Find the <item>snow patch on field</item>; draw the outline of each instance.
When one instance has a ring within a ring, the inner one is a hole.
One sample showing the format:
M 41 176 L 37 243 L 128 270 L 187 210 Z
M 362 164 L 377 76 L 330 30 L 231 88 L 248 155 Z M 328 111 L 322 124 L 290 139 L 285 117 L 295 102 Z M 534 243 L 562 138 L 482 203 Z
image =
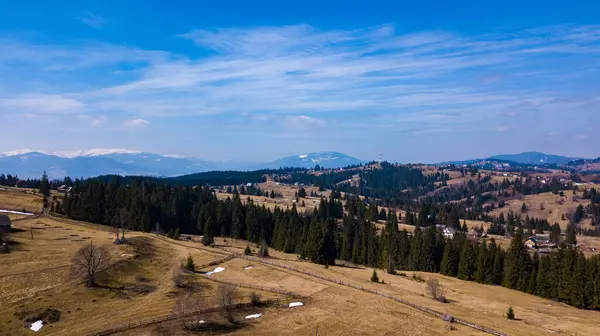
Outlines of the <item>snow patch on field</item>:
M 39 331 L 42 327 L 43 325 L 43 321 L 39 320 L 38 320 L 31 325 L 30 330 L 34 331 L 35 332 Z
M 206 275 L 212 275 L 212 274 L 221 272 L 225 270 L 226 269 L 222 267 L 218 267 L 216 268 L 212 271 L 206 273 Z
M 256 314 L 254 314 L 246 316 L 245 319 L 254 319 L 259 318 L 263 315 L 260 313 Z
M 34 215 L 31 213 L 21 212 L 17 211 L 5 210 L 1 210 L 0 208 L 0 213 L 18 214 L 25 215 Z

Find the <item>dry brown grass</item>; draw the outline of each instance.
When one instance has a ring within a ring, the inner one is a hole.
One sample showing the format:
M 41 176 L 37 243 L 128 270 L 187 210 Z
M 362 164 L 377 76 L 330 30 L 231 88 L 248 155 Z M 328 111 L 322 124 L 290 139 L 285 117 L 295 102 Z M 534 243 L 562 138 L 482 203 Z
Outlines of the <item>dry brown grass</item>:
M 552 194 L 551 192 L 525 196 L 523 199 L 513 200 L 507 202 L 505 207 L 496 209 L 489 214 L 497 216 L 502 212 L 506 216 L 511 209 L 515 214 L 521 214 L 523 218 L 526 216 L 543 219 L 547 219 L 550 224 L 559 223 L 562 229 L 565 230 L 568 223 L 568 219 L 562 220 L 562 215 L 565 215 L 574 210 L 581 204 L 585 207 L 589 204 L 589 200 L 580 199 L 577 203 L 572 200 L 573 196 L 573 191 L 564 191 L 564 197 Z M 591 220 L 587 219 L 582 221 L 582 227 L 591 228 Z M 524 214 L 520 213 L 523 202 L 527 205 L 528 211 Z M 577 192 L 578 197 L 582 197 L 582 192 Z M 543 204 L 544 210 L 539 206 Z
M 21 211 L 25 210 L 27 212 L 36 213 L 41 211 L 43 199 L 41 195 L 37 194 L 33 194 L 33 190 L 27 189 L 20 189 L 4 187 L 4 190 L 0 190 L 0 209 L 6 210 Z
M 500 287 L 477 284 L 435 274 L 417 273 L 425 279 L 437 277 L 446 291 L 446 297 L 450 300 L 450 304 L 443 304 L 425 297 L 425 283 L 417 282 L 410 279 L 412 272 L 408 272 L 408 277 L 389 275 L 384 272 L 379 272 L 386 285 L 374 284 L 369 280 L 373 269 L 367 268 L 358 269 L 343 267 L 331 266 L 327 270 L 323 266 L 295 260 L 295 256 L 273 251 L 273 257 L 284 258 L 286 264 L 315 273 L 349 282 L 363 287 L 376 289 L 385 293 L 392 294 L 418 304 L 444 312 L 513 335 L 550 335 L 556 332 L 566 335 L 593 335 L 600 327 L 600 311 L 584 311 L 548 300 Z M 514 308 L 519 321 L 507 321 L 503 315 L 510 305 Z M 280 271 L 300 278 L 307 277 L 280 268 Z M 241 249 L 243 242 L 227 241 L 236 245 L 235 250 Z M 495 237 L 502 245 L 504 241 L 499 237 Z M 227 276 L 227 272 L 222 272 L 218 276 Z M 249 275 L 254 269 L 247 271 Z M 318 293 L 311 297 L 319 297 Z M 359 294 L 351 293 L 352 297 Z
M 0 257 L 0 320 L 2 324 L 0 335 L 22 335 L 30 332 L 14 314 L 26 309 L 51 308 L 61 310 L 61 321 L 42 328 L 43 334 L 58 335 L 79 335 L 107 328 L 113 325 L 166 315 L 170 312 L 177 297 L 184 293 L 174 288 L 169 270 L 191 253 L 197 264 L 207 263 L 219 259 L 223 256 L 172 243 L 166 239 L 159 239 L 149 234 L 129 232 L 125 235 L 132 241 L 132 245 L 113 245 L 114 234 L 107 230 L 98 230 L 96 225 L 52 218 L 40 218 L 15 222 L 14 227 L 25 231 L 13 233 L 13 237 L 19 244 L 8 254 Z M 81 281 L 70 276 L 70 263 L 75 251 L 91 240 L 96 244 L 106 245 L 111 252 L 113 265 L 101 275 L 100 283 L 115 287 L 132 286 L 124 290 L 100 288 L 86 289 Z M 199 279 L 207 295 L 212 295 L 214 285 L 206 280 Z M 30 227 L 34 227 L 34 240 L 30 235 Z

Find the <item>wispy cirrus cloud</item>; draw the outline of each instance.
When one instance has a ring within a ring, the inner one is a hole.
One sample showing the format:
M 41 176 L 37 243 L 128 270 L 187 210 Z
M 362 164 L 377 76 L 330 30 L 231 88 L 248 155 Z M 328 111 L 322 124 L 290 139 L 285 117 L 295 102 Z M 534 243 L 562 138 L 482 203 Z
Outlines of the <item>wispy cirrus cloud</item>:
M 79 18 L 80 21 L 87 25 L 96 29 L 101 29 L 106 25 L 107 21 L 104 17 L 88 12 L 84 12 Z
M 288 125 L 293 128 L 318 128 L 323 127 L 327 124 L 324 120 L 302 115 L 297 116 L 287 116 L 286 119 Z
M 78 100 L 58 94 L 49 94 L 32 93 L 28 94 L 23 94 L 7 98 L 0 99 L 0 106 L 6 111 L 27 114 L 42 114 L 65 113 L 71 113 L 80 111 L 84 109 L 84 104 Z
M 567 121 L 569 110 L 589 117 L 597 106 L 595 93 L 600 86 L 596 75 L 600 66 L 595 60 L 600 54 L 600 26 L 557 26 L 514 32 L 494 32 L 484 35 L 466 36 L 451 32 L 435 31 L 404 33 L 389 25 L 353 30 L 322 30 L 307 25 L 207 30 L 195 30 L 179 35 L 204 52 L 188 55 L 87 42 L 70 48 L 10 42 L 20 48 L 13 54 L 0 53 L 0 65 L 18 62 L 45 71 L 45 76 L 57 76 L 63 73 L 56 70 L 75 72 L 103 70 L 98 81 L 89 80 L 83 88 L 64 81 L 53 91 L 82 104 L 77 111 L 89 114 L 140 120 L 129 127 L 147 126 L 138 118 L 213 115 L 281 116 L 277 120 L 309 127 L 318 127 L 331 124 L 339 128 L 358 126 L 363 129 L 420 130 L 430 132 L 477 128 L 487 123 L 509 129 L 527 117 L 541 127 L 567 122 L 574 125 L 581 121 Z M 0 99 L 14 99 L 8 90 L 0 91 Z
M 112 95 L 115 103 L 126 107 L 128 101 L 147 102 L 151 114 L 209 114 L 262 111 L 284 114 L 340 112 L 370 110 L 396 114 L 418 111 L 422 118 L 432 109 L 478 108 L 481 114 L 522 103 L 555 98 L 562 76 L 580 67 L 574 60 L 590 59 L 600 53 L 600 35 L 598 27 L 566 27 L 524 31 L 517 34 L 495 34 L 465 37 L 443 32 L 427 32 L 402 35 L 389 26 L 349 31 L 321 31 L 309 26 L 269 27 L 249 29 L 198 30 L 187 33 L 183 37 L 212 52 L 209 56 L 195 59 L 187 58 L 155 63 L 146 68 L 141 78 L 95 92 L 99 97 Z M 570 59 L 569 66 L 556 67 L 556 59 Z M 481 78 L 501 78 L 503 81 L 487 80 L 481 83 Z M 159 109 L 166 102 L 174 105 Z
M 144 119 L 138 118 L 135 119 L 125 120 L 123 123 L 124 126 L 129 129 L 137 129 L 145 127 L 150 124 L 150 122 Z

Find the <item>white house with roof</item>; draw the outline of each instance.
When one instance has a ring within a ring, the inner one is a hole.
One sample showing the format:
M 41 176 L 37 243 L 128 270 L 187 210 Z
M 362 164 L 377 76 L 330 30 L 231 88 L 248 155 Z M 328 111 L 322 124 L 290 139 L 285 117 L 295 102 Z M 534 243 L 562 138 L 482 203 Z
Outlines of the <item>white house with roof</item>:
M 453 238 L 456 232 L 456 230 L 452 228 L 448 227 L 445 227 L 442 231 L 442 233 L 444 237 L 449 239 Z

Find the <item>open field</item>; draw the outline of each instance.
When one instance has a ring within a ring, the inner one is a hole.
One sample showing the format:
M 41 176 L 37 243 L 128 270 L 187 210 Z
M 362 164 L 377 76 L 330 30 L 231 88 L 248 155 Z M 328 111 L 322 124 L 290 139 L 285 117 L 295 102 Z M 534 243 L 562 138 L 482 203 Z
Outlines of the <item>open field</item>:
M 516 214 L 520 214 L 524 217 L 527 215 L 536 218 L 547 219 L 550 224 L 559 223 L 562 229 L 565 230 L 568 223 L 567 214 L 574 211 L 580 204 L 586 207 L 590 201 L 581 199 L 577 201 L 573 201 L 573 191 L 564 191 L 564 197 L 552 194 L 551 192 L 525 196 L 524 199 L 507 201 L 505 207 L 493 210 L 489 215 L 497 216 L 502 212 L 506 216 L 511 209 Z M 585 218 L 582 222 L 582 227 L 591 228 L 591 220 Z M 527 213 L 522 214 L 521 209 L 523 202 L 527 205 L 528 209 Z M 576 194 L 581 197 L 581 191 Z M 561 219 L 564 214 L 566 219 Z
M 112 245 L 115 236 L 105 227 L 72 221 L 43 217 L 15 222 L 13 227 L 22 231 L 11 234 L 18 245 L 13 246 L 11 253 L 0 256 L 0 335 L 27 335 L 31 333 L 24 325 L 18 314 L 30 315 L 36 310 L 56 309 L 61 312 L 60 321 L 50 324 L 37 333 L 43 335 L 80 335 L 125 323 L 169 314 L 176 300 L 183 292 L 174 287 L 171 280 L 171 269 L 182 262 L 190 253 L 198 265 L 221 259 L 223 254 L 172 244 L 165 238 L 158 238 L 149 234 L 130 232 L 126 233 L 131 245 Z M 70 273 L 72 257 L 77 249 L 91 241 L 108 248 L 112 256 L 112 266 L 101 274 L 101 283 L 105 283 L 112 288 L 85 288 L 79 279 L 73 277 Z M 211 298 L 215 298 L 216 284 L 197 276 L 203 288 L 203 293 Z M 277 296 L 271 293 L 263 293 L 264 299 Z M 247 289 L 240 289 L 240 293 L 248 293 Z M 30 239 L 33 226 L 34 240 Z
M 25 335 L 29 333 L 15 313 L 36 309 L 56 309 L 62 311 L 60 321 L 45 326 L 38 335 L 80 335 L 129 322 L 168 315 L 181 292 L 173 287 L 169 271 L 191 253 L 197 265 L 219 260 L 231 252 L 241 252 L 248 243 L 244 241 L 217 239 L 220 248 L 207 248 L 195 242 L 178 241 L 143 233 L 127 232 L 132 245 L 112 245 L 114 235 L 106 227 L 60 219 L 43 217 L 16 222 L 15 227 L 24 231 L 13 234 L 19 244 L 10 254 L 0 258 L 0 320 L 2 324 L 0 335 Z M 385 298 L 290 270 L 251 261 L 235 258 L 220 264 L 225 270 L 210 276 L 212 280 L 239 284 L 238 291 L 243 297 L 253 288 L 262 288 L 261 295 L 264 299 L 283 299 L 279 305 L 239 311 L 240 316 L 260 311 L 264 316 L 223 333 L 238 335 L 253 333 L 271 335 L 313 335 L 318 325 L 320 334 L 333 335 L 355 334 L 442 335 L 448 334 L 475 335 L 483 334 L 460 325 L 457 331 L 448 331 L 446 322 Z M 402 276 L 379 273 L 385 284 L 376 284 L 369 281 L 372 269 L 332 266 L 326 269 L 322 266 L 298 260 L 297 256 L 271 250 L 269 260 L 402 298 L 414 303 L 514 335 L 542 335 L 560 331 L 562 335 L 591 334 L 600 327 L 600 312 L 584 311 L 504 288 L 476 284 L 434 274 L 419 273 L 423 278 L 436 277 L 441 280 L 451 304 L 441 304 L 427 297 L 424 283 Z M 124 285 L 128 288 L 143 288 L 118 291 L 101 288 L 87 289 L 69 275 L 70 259 L 74 252 L 89 240 L 106 245 L 113 256 L 114 264 L 104 273 L 108 283 Z M 283 306 L 288 299 L 274 291 L 293 292 L 306 306 L 292 309 Z M 218 284 L 198 275 L 198 280 L 203 286 L 203 295 L 214 299 Z M 153 335 L 156 325 L 124 331 L 122 335 Z M 513 306 L 520 321 L 508 321 L 502 317 L 508 306 Z M 184 335 L 176 322 L 165 322 L 163 327 L 173 329 L 173 335 Z M 219 316 L 208 314 L 206 318 L 218 320 Z M 28 230 L 34 226 L 33 241 Z M 198 270 L 213 270 L 214 266 Z
M 131 232 L 126 233 L 131 245 L 113 245 L 114 234 L 108 229 L 96 225 L 54 218 L 41 217 L 17 222 L 14 226 L 19 231 L 12 235 L 17 244 L 9 255 L 3 255 L 0 261 L 0 320 L 2 324 L 0 335 L 26 335 L 30 333 L 21 318 L 38 310 L 55 309 L 61 312 L 60 321 L 44 326 L 38 335 L 80 335 L 139 320 L 164 316 L 170 313 L 177 297 L 184 294 L 172 286 L 170 270 L 191 253 L 197 265 L 221 259 L 227 252 L 213 248 L 206 248 L 197 243 L 172 240 L 143 233 Z M 340 286 L 335 286 L 303 276 L 238 259 L 233 259 L 222 264 L 226 271 L 212 275 L 215 280 L 239 284 L 238 293 L 245 299 L 251 290 L 245 287 L 265 288 L 265 292 L 257 289 L 263 299 L 284 299 L 286 297 L 271 291 L 287 291 L 301 297 L 307 306 L 293 310 L 279 306 L 261 308 L 266 318 L 250 323 L 249 328 L 263 332 L 262 321 L 271 334 L 312 334 L 317 324 L 322 333 L 343 335 L 354 330 L 357 334 L 390 333 L 402 324 L 406 335 L 445 334 L 445 322 L 385 299 Z M 112 255 L 113 265 L 103 273 L 102 280 L 118 289 L 96 288 L 88 289 L 70 275 L 71 258 L 77 249 L 90 241 L 106 246 Z M 217 284 L 198 276 L 203 289 L 202 293 L 215 306 Z M 232 330 L 232 334 L 245 334 L 249 330 L 244 328 Z M 458 327 L 467 335 L 478 335 L 465 328 Z M 128 334 L 139 335 L 139 329 Z M 32 226 L 34 234 L 33 241 L 30 235 Z M 245 270 L 250 264 L 254 268 Z M 212 270 L 214 266 L 202 270 Z
M 293 255 L 272 251 L 272 255 L 277 258 L 282 258 L 286 264 L 325 276 L 334 278 L 404 298 L 412 302 L 440 311 L 505 332 L 511 335 L 551 335 L 557 333 L 564 335 L 594 335 L 600 328 L 600 312 L 581 310 L 548 300 L 500 287 L 478 284 L 436 274 L 416 273 L 426 279 L 432 277 L 439 278 L 446 290 L 446 295 L 451 303 L 447 304 L 442 304 L 432 300 L 425 295 L 425 284 L 411 279 L 412 273 L 408 272 L 407 277 L 396 275 L 389 275 L 379 270 L 380 278 L 385 280 L 385 284 L 376 284 L 369 281 L 372 269 L 368 268 L 354 268 L 331 266 L 327 270 L 322 266 L 306 262 L 295 260 Z M 519 321 L 508 321 L 503 317 L 509 305 L 515 309 Z M 241 251 L 244 242 L 228 240 L 227 243 L 235 245 L 227 249 L 234 251 Z
M 39 194 L 33 194 L 33 190 L 3 187 L 0 191 L 0 209 L 6 210 L 21 211 L 35 213 L 41 212 L 43 197 Z

